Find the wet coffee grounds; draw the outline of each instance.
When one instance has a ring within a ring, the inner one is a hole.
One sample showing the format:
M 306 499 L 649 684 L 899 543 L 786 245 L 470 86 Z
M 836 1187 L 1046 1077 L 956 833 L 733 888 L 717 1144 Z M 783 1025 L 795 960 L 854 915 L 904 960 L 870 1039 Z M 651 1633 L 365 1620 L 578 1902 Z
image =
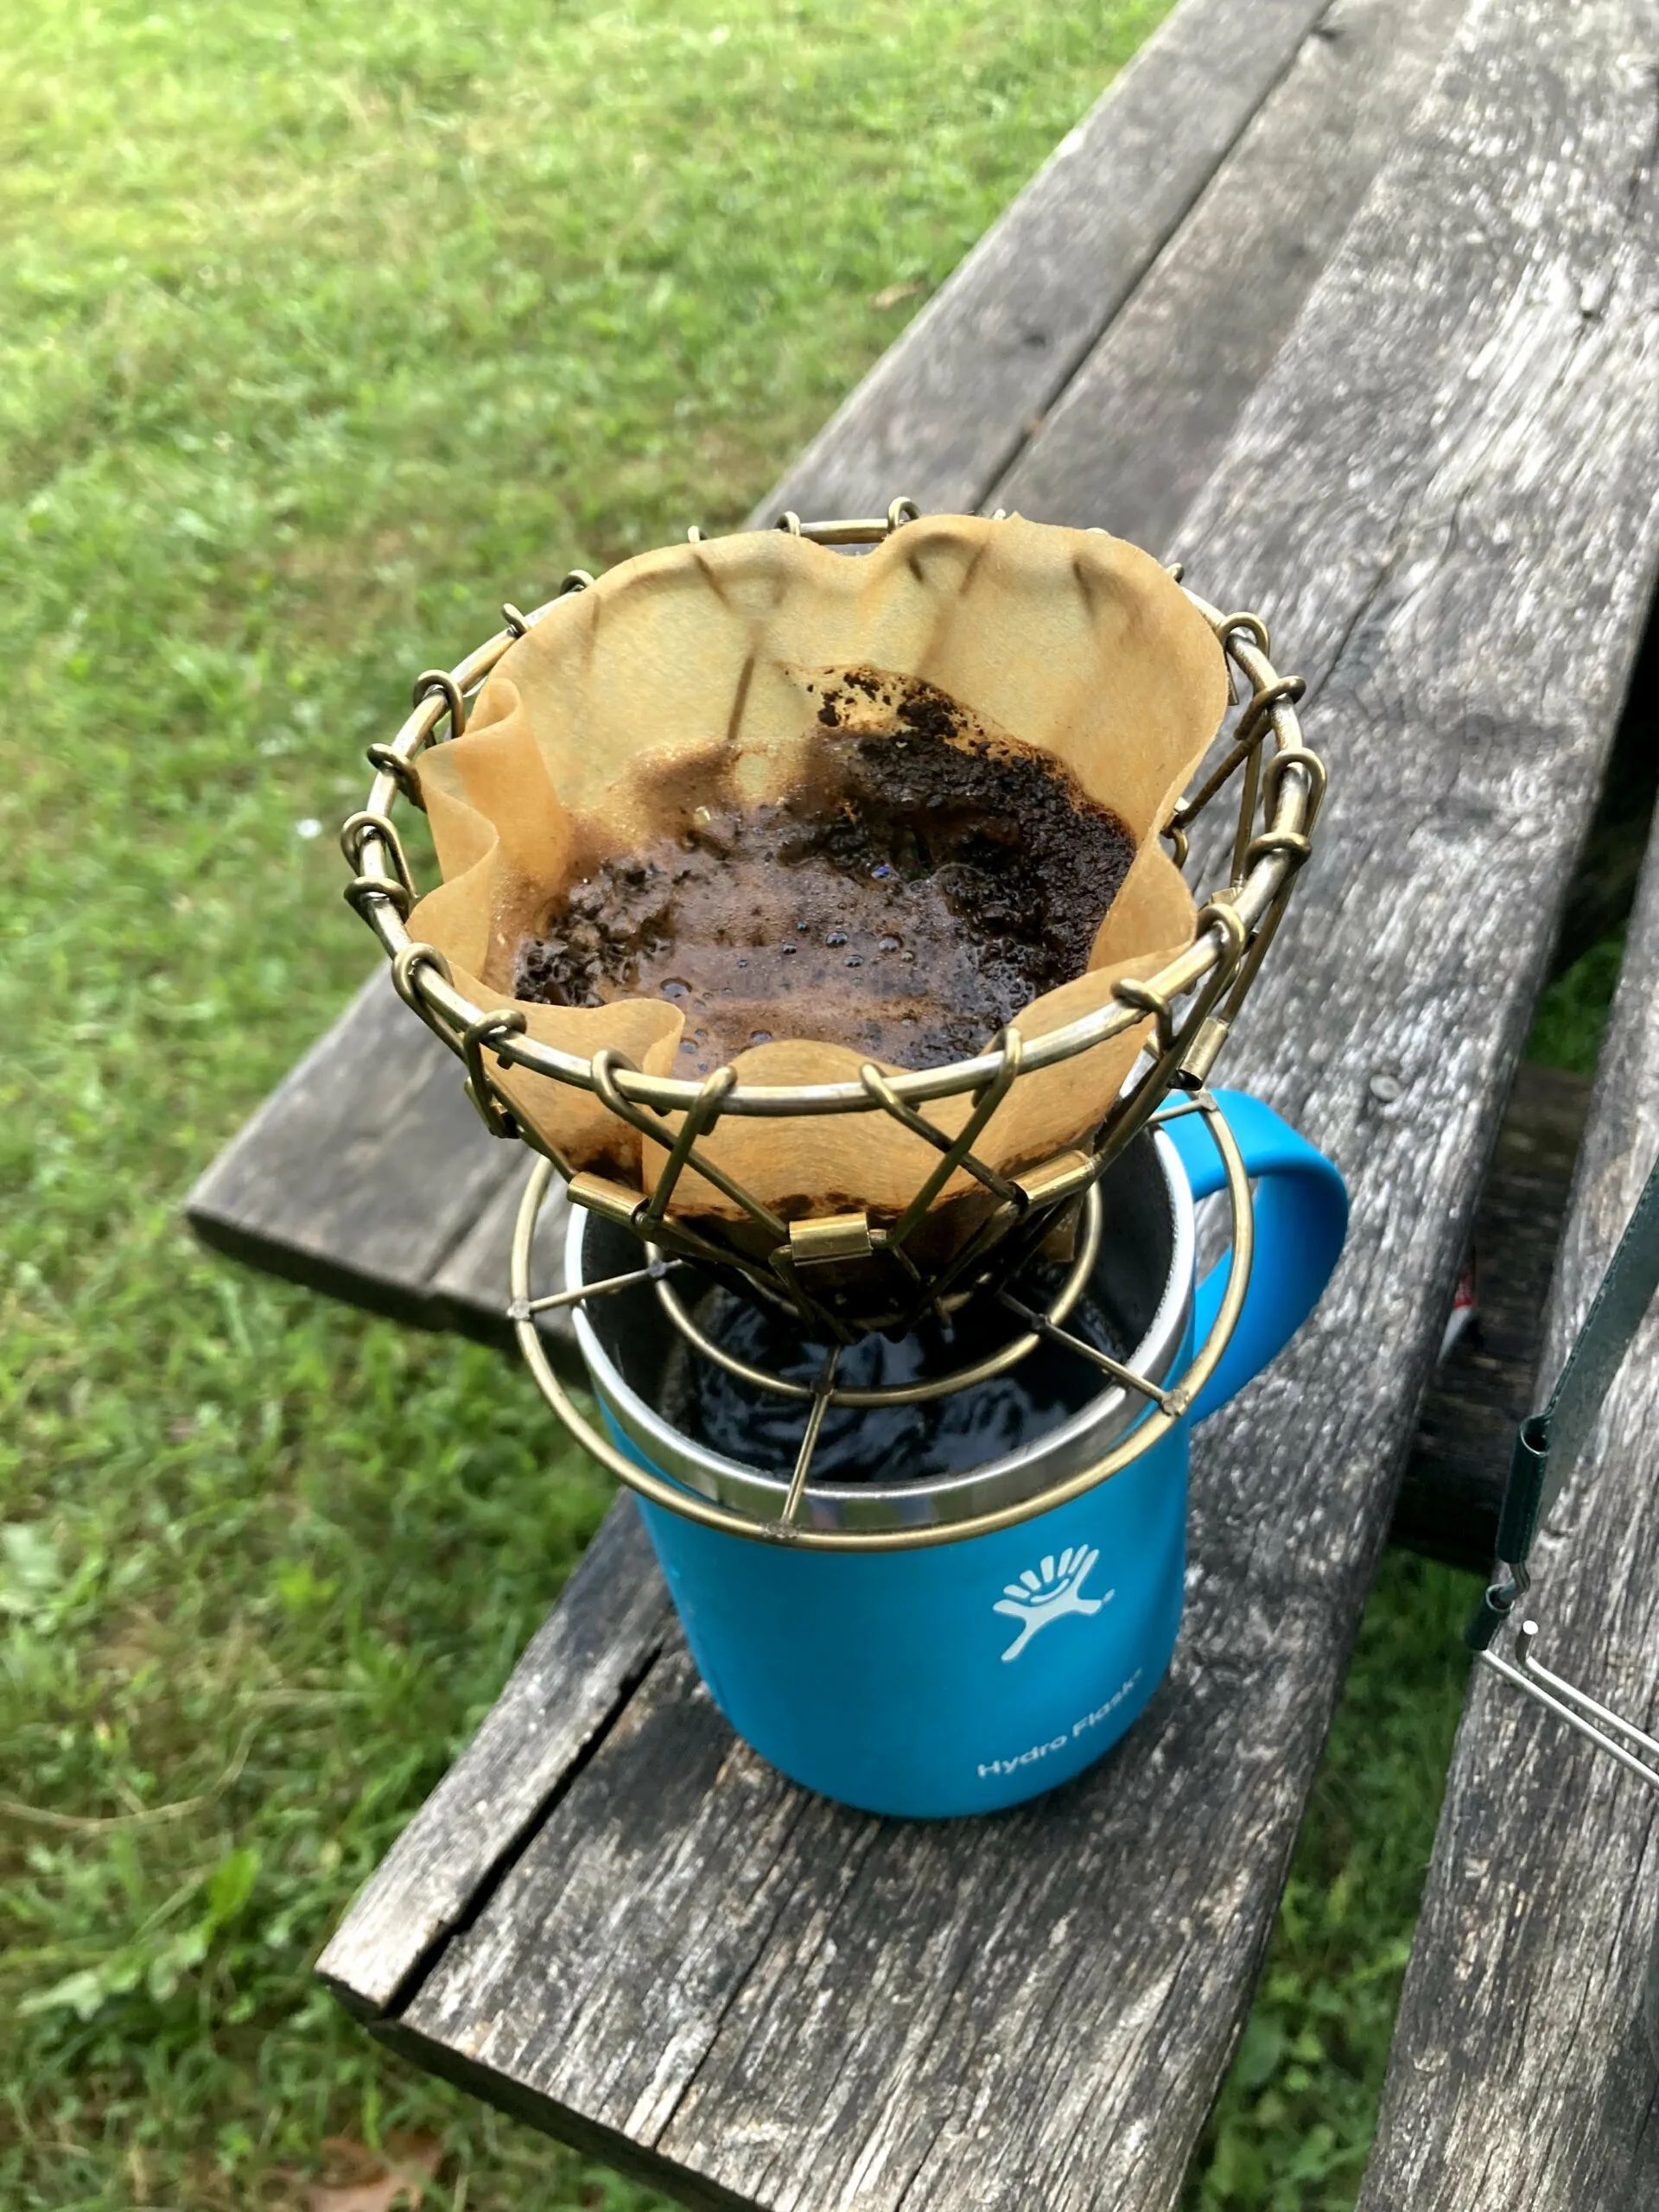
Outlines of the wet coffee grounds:
M 837 1043 L 902 1068 L 971 1058 L 1033 998 L 1084 972 L 1095 935 L 1134 855 L 1130 835 L 1115 815 L 1090 801 L 1060 765 L 1033 750 L 963 733 L 960 710 L 943 694 L 915 683 L 899 688 L 891 734 L 849 728 L 880 679 L 853 671 L 822 695 L 813 764 L 797 795 L 758 808 L 725 801 L 697 807 L 683 830 L 603 861 L 564 895 L 517 954 L 513 994 L 532 1002 L 586 1006 L 660 993 L 686 1015 L 677 1074 L 701 1077 L 752 1046 L 789 1036 Z

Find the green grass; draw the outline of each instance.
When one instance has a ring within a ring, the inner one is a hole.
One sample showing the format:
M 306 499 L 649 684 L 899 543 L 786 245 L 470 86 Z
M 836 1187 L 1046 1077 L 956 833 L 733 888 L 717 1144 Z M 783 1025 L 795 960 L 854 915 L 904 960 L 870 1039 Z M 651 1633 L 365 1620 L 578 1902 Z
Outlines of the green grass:
M 607 1486 L 560 1444 L 522 1378 L 474 1347 L 413 1336 L 200 1255 L 178 1222 L 188 1183 L 334 1011 L 372 957 L 326 836 L 365 787 L 360 747 L 395 722 L 415 669 L 449 660 L 576 563 L 596 568 L 683 528 L 735 522 L 1157 20 L 1163 0 L 495 0 L 430 10 L 386 0 L 223 0 L 216 7 L 0 2 L 0 646 L 9 674 L 0 815 L 11 887 L 0 918 L 0 1176 L 5 1189 L 0 1419 L 0 2204 L 23 2209 L 299 2207 L 335 2139 L 443 2145 L 435 2203 L 478 2212 L 645 2204 L 640 2193 L 386 2057 L 309 1986 L 309 1963 L 350 1897 L 485 1710 L 603 1510 Z M 1351 2198 L 1458 1700 L 1458 1578 L 1391 1560 L 1372 1606 L 1255 2016 L 1196 2188 L 1207 2211 Z
M 1586 1075 L 1594 1072 L 1606 1017 L 1618 982 L 1625 940 L 1622 931 L 1592 947 L 1545 991 L 1539 1002 L 1527 1050 L 1528 1058 Z

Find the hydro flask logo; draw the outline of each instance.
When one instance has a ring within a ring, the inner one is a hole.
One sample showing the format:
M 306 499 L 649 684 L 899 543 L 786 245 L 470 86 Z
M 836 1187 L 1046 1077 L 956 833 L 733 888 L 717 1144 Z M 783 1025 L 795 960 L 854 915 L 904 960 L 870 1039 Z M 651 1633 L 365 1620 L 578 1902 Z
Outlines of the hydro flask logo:
M 1001 1656 L 1005 1662 L 1017 1659 L 1039 1630 L 1065 1614 L 1093 1616 L 1116 1594 L 1109 1590 L 1100 1599 L 1085 1599 L 1080 1595 L 1082 1585 L 1097 1562 L 1099 1555 L 1096 1548 L 1082 1546 L 1065 1549 L 1057 1561 L 1052 1555 L 1043 1557 L 1039 1570 L 1025 1569 L 1017 1583 L 1010 1583 L 992 1609 L 1020 1623 L 1020 1634 Z

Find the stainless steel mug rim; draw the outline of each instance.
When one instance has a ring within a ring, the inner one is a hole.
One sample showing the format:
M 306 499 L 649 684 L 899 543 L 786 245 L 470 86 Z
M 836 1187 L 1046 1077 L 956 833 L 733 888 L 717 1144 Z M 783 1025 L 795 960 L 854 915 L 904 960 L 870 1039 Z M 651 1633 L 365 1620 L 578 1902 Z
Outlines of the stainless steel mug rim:
M 1027 1446 L 975 1469 L 891 1485 L 808 1484 L 804 1517 L 814 1527 L 873 1529 L 952 1524 L 1035 1496 L 1100 1458 L 1146 1409 L 1146 1401 L 1128 1386 L 1113 1382 L 1066 1422 Z M 594 1388 L 624 1433 L 654 1467 L 704 1496 L 764 1520 L 778 1518 L 790 1488 L 789 1478 L 743 1465 L 683 1436 L 625 1380 L 581 1304 L 572 1309 L 578 1343 Z M 1151 1324 L 1125 1363 L 1153 1382 L 1162 1383 L 1179 1357 L 1191 1309 L 1196 1248 L 1192 1200 L 1174 1147 L 1166 1134 L 1154 1132 L 1151 1148 L 1168 1198 L 1172 1246 L 1168 1272 Z M 583 1248 L 590 1217 L 573 1208 L 566 1246 L 566 1280 L 573 1287 L 584 1281 Z M 1097 1266 L 1109 1264 L 1109 1246 Z

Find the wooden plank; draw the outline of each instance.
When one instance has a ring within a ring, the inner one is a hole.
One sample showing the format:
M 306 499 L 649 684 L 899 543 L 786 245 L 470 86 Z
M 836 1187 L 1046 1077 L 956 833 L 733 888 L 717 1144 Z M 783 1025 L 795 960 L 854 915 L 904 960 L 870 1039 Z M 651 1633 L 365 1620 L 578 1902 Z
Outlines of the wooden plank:
M 1659 1830 L 1654 1795 L 1483 1668 L 1473 1674 L 1394 2042 L 1376 2145 L 1362 2197 L 1363 2211 L 1631 2212 L 1659 2203 L 1659 2062 L 1644 2040 L 1639 2016 L 1659 1885 Z M 1569 1481 L 1533 1557 L 1541 1660 L 1651 1732 L 1659 1722 L 1659 1492 L 1653 1481 L 1653 1437 L 1659 1421 L 1659 1310 L 1650 1314 L 1609 1398 L 1596 1456 Z M 1659 1147 L 1659 841 L 1650 849 L 1600 1069 L 1546 1332 L 1543 1387 L 1558 1370 Z
M 434 1307 L 430 1282 L 494 1196 L 525 1173 L 522 1151 L 491 1139 L 463 1095 L 459 1063 L 397 999 L 384 965 L 203 1175 L 187 1200 L 186 1215 L 198 1235 L 213 1249 L 399 1319 L 427 1325 L 457 1325 L 455 1318 Z
M 530 1643 L 500 1696 L 472 1741 L 371 1879 L 319 1961 L 318 1973 L 349 2009 L 368 2016 L 391 2010 L 429 1955 L 474 1911 L 650 1669 L 666 1637 L 677 1634 L 653 1554 L 631 1497 L 614 1503 L 548 1620 Z
M 531 1165 L 515 1145 L 516 1173 L 499 1186 L 434 1274 L 431 1288 L 435 1325 L 499 1344 L 517 1357 L 517 1346 L 507 1315 L 509 1255 L 522 1192 Z M 563 1246 L 571 1209 L 562 1185 L 556 1185 L 547 1194 L 537 1226 L 531 1279 L 537 1294 L 565 1287 Z M 569 1312 L 562 1309 L 543 1316 L 539 1326 L 561 1364 L 574 1376 L 582 1371 Z
M 531 1162 L 521 1147 L 493 1140 L 465 1097 L 460 1062 L 397 999 L 384 967 L 372 975 L 351 1004 L 200 1179 L 186 1202 L 186 1217 L 204 1243 L 238 1260 L 408 1324 L 461 1333 L 512 1351 L 515 1344 L 507 1315 L 507 1263 L 514 1217 Z M 568 1206 L 561 1191 L 550 1195 L 537 1230 L 538 1280 L 556 1287 Z M 575 1361 L 574 1335 L 563 1314 L 543 1325 L 555 1350 L 566 1363 Z
M 1519 1071 L 1477 1211 L 1472 1239 L 1478 1287 L 1478 1318 L 1438 1367 L 1424 1404 L 1390 1526 L 1390 1541 L 1455 1565 L 1488 1573 L 1494 1556 L 1497 1511 L 1516 1427 L 1528 1412 L 1541 1348 L 1544 1310 L 1590 1095 L 1590 1078 L 1524 1064 Z
M 901 493 L 931 511 L 973 512 L 1168 241 L 1322 16 L 1329 0 L 1183 0 L 990 232 L 982 239 L 754 512 L 753 523 L 765 527 L 788 508 L 810 518 L 880 513 Z
M 1421 108 L 1236 431 L 1190 532 L 1200 588 L 1264 602 L 1313 685 L 1309 728 L 1338 767 L 1322 853 L 1230 1065 L 1342 1162 L 1356 1198 L 1351 1249 L 1315 1323 L 1264 1382 L 1205 1432 L 1196 1458 L 1189 1614 L 1172 1678 L 1117 1754 L 1065 1793 L 999 1821 L 915 1828 L 861 1821 L 790 1791 L 712 1726 L 683 1670 L 654 1673 L 474 1920 L 446 1945 L 400 2013 L 401 2026 L 516 2107 L 626 2146 L 632 2164 L 740 2204 L 822 2207 L 1169 2206 L 1242 2022 L 1469 1227 L 1473 1200 L 1610 739 L 1659 547 L 1653 245 L 1632 210 L 1650 148 L 1653 0 L 1478 0 Z
M 1445 0 L 1335 0 L 1301 41 L 1290 68 L 1262 106 L 1180 229 L 1117 315 L 1011 467 L 981 503 L 1077 527 L 1098 524 L 1168 556 L 1192 550 L 1175 542 L 1178 524 L 1208 480 L 1235 424 L 1426 87 L 1460 10 Z

